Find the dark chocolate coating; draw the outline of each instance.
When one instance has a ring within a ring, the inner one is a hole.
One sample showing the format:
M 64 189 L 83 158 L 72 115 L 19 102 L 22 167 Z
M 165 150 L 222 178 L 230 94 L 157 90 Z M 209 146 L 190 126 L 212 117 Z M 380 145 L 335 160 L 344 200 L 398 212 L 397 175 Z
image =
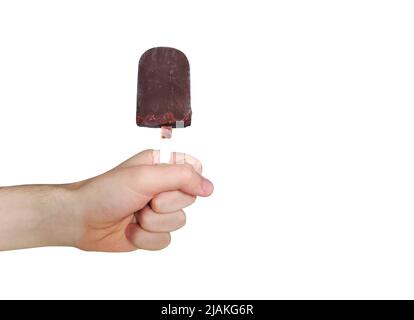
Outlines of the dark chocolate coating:
M 157 47 L 148 50 L 142 55 L 139 62 L 138 75 L 137 109 L 136 122 L 138 126 L 147 127 L 154 127 L 169 126 L 176 127 L 176 121 L 183 121 L 184 127 L 190 126 L 192 114 L 190 100 L 190 76 L 189 63 L 184 53 L 174 48 L 162 47 Z

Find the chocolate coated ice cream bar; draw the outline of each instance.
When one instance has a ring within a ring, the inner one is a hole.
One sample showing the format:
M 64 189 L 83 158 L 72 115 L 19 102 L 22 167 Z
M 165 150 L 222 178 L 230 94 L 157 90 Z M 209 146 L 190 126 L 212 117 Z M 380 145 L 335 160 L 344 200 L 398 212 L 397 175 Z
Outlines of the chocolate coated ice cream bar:
M 142 55 L 139 62 L 138 79 L 137 107 L 136 122 L 138 126 L 155 128 L 166 127 L 186 127 L 191 125 L 191 118 L 192 114 L 190 100 L 190 76 L 189 63 L 184 53 L 176 49 L 167 47 L 157 47 L 148 50 Z

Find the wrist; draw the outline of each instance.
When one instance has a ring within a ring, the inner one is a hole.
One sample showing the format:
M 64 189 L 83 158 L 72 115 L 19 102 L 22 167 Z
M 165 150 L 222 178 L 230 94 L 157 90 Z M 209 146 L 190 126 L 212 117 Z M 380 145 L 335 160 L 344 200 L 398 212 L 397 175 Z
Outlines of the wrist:
M 78 209 L 78 204 L 76 200 L 77 194 L 70 184 L 66 185 L 51 185 L 45 192 L 44 199 L 40 198 L 39 206 L 37 210 L 39 214 L 43 219 L 40 225 L 43 230 L 43 241 L 49 246 L 67 246 L 76 247 L 82 228 L 81 216 Z

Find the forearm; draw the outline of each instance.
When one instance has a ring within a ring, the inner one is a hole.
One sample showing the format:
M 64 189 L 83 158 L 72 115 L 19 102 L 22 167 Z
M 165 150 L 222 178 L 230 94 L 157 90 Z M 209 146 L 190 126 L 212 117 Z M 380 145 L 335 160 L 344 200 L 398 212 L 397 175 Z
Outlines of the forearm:
M 66 186 L 52 185 L 26 185 L 0 188 L 0 250 L 6 250 L 46 246 L 70 246 L 75 245 L 77 234 L 76 226 L 78 223 L 76 214 L 72 205 L 74 201 L 71 201 L 72 192 Z

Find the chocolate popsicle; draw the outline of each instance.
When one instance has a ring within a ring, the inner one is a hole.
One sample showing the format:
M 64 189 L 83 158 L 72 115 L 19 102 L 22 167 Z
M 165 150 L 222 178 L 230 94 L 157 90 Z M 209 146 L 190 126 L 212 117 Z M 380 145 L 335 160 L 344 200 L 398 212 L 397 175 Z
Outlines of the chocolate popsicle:
M 148 50 L 142 55 L 139 62 L 138 77 L 137 109 L 136 120 L 137 125 L 142 127 L 161 128 L 167 128 L 186 127 L 191 125 L 191 116 L 192 114 L 190 100 L 190 76 L 189 63 L 184 53 L 176 49 L 167 47 L 157 47 Z

